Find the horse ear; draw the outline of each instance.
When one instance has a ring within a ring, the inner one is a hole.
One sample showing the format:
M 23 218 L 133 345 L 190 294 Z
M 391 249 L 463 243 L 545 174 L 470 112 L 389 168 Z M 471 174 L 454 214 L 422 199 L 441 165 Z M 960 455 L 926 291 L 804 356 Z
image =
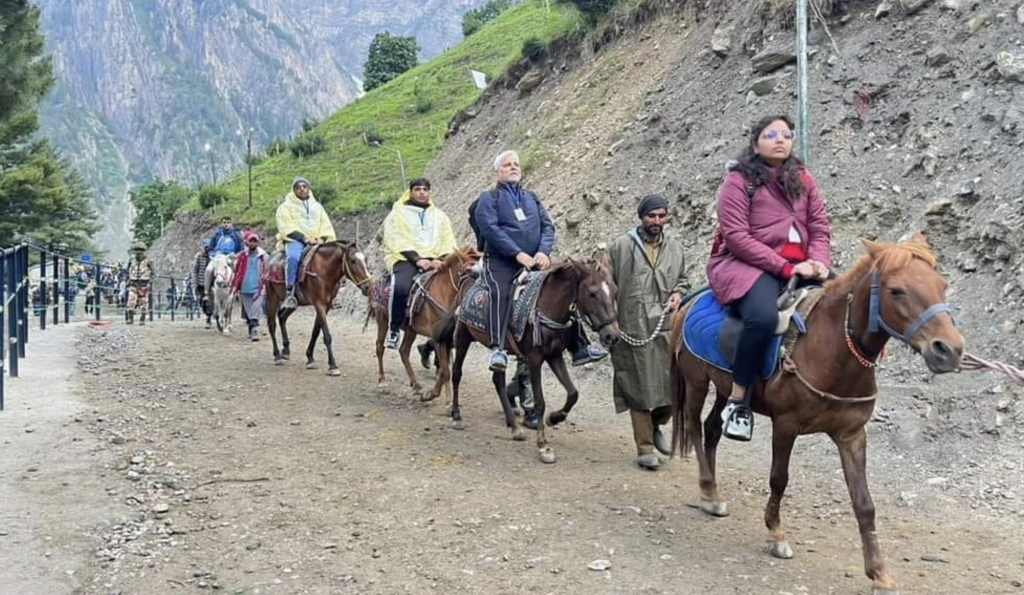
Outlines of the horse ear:
M 920 232 L 915 232 L 911 238 L 910 243 L 918 245 L 923 248 L 930 249 L 930 247 L 924 235 Z
M 883 243 L 874 241 L 864 238 L 861 239 L 861 240 L 867 251 L 872 258 L 876 258 L 885 248 L 887 246 Z

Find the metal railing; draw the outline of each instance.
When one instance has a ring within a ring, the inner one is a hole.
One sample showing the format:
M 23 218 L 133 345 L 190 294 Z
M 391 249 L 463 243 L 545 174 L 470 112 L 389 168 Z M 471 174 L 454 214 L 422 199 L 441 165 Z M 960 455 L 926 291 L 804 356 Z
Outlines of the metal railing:
M 4 378 L 7 373 L 12 377 L 19 377 L 19 360 L 26 356 L 25 348 L 28 342 L 29 291 L 29 248 L 25 243 L 18 246 L 2 250 L 0 254 L 0 410 L 4 410 L 5 391 Z

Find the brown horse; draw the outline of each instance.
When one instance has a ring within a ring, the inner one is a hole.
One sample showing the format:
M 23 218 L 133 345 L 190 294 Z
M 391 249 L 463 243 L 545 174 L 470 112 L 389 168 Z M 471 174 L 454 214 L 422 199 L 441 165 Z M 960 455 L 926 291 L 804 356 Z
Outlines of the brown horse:
M 399 349 L 400 358 L 408 376 L 410 385 L 422 401 L 431 401 L 439 396 L 450 380 L 449 352 L 442 350 L 437 354 L 439 372 L 434 388 L 424 396 L 408 356 L 418 334 L 430 337 L 436 325 L 455 306 L 463 272 L 479 260 L 481 255 L 475 247 L 467 246 L 448 254 L 427 282 L 423 307 L 417 312 L 407 318 L 403 329 L 403 339 Z M 376 351 L 379 375 L 378 387 L 386 386 L 387 382 L 383 365 L 384 343 L 389 327 L 389 312 L 386 306 L 382 307 L 376 305 L 370 297 L 366 322 L 374 316 L 377 326 Z
M 315 369 L 316 365 L 313 356 L 314 346 L 321 332 L 328 355 L 329 375 L 336 376 L 341 375 L 332 350 L 332 339 L 327 322 L 327 315 L 341 284 L 346 277 L 356 284 L 364 295 L 368 295 L 372 280 L 367 270 L 366 258 L 354 242 L 339 240 L 321 244 L 309 261 L 305 278 L 299 282 L 297 296 L 301 298 L 298 305 L 312 305 L 316 311 L 316 319 L 306 354 L 306 369 Z M 295 310 L 280 310 L 279 306 L 287 296 L 284 281 L 267 277 L 264 281 L 267 304 L 268 328 L 272 341 L 275 364 L 282 365 L 290 356 L 290 343 L 285 322 Z M 275 330 L 279 321 L 281 326 L 283 349 L 279 349 Z M 283 256 L 278 255 L 271 264 L 272 268 L 282 266 Z
M 780 521 L 780 504 L 787 485 L 790 456 L 797 436 L 825 432 L 837 446 L 862 540 L 865 569 L 876 593 L 892 593 L 896 588 L 880 552 L 875 531 L 875 510 L 866 479 L 866 424 L 872 416 L 877 393 L 874 363 L 891 337 L 902 340 L 921 356 L 933 374 L 958 370 L 965 340 L 953 325 L 945 299 L 947 283 L 935 267 L 936 259 L 919 233 L 911 241 L 895 245 L 864 241 L 868 252 L 846 274 L 827 284 L 824 296 L 809 316 L 807 333 L 799 339 L 781 371 L 768 380 L 755 384 L 752 403 L 754 411 L 772 418 L 771 494 L 764 514 L 773 556 L 789 559 L 794 555 Z M 721 413 L 731 389 L 731 376 L 693 356 L 679 338 L 689 304 L 674 317 L 672 344 L 675 350 L 670 364 L 674 425 L 673 442 L 684 455 L 694 448 L 700 471 L 701 509 L 715 517 L 729 514 L 716 480 L 716 449 L 722 433 Z M 704 424 L 703 447 L 700 416 L 710 383 L 716 386 L 718 398 Z
M 569 375 L 563 356 L 569 338 L 571 317 L 576 308 L 598 335 L 603 345 L 610 347 L 618 341 L 620 333 L 615 309 L 616 287 L 611 277 L 608 256 L 605 252 L 600 261 L 577 262 L 572 260 L 553 266 L 541 289 L 537 300 L 540 346 L 533 345 L 534 319 L 528 321 L 522 340 L 517 342 L 510 332 L 506 344 L 509 350 L 524 357 L 528 365 L 538 419 L 543 419 L 546 407 L 541 380 L 542 367 L 545 361 L 567 392 L 565 405 L 547 417 L 547 424 L 554 426 L 564 421 L 578 399 L 578 392 Z M 473 329 L 458 320 L 457 312 L 453 311 L 442 320 L 434 337 L 440 353 L 454 344 L 455 356 L 452 373 L 453 393 L 451 415 L 455 429 L 464 429 L 459 405 L 460 387 L 463 365 L 469 349 L 474 341 L 487 345 L 489 341 L 487 333 Z M 504 372 L 494 372 L 492 379 L 514 441 L 526 440 L 525 432 L 518 423 L 508 398 Z M 540 459 L 545 463 L 555 463 L 555 451 L 548 445 L 543 422 L 537 428 L 537 442 Z

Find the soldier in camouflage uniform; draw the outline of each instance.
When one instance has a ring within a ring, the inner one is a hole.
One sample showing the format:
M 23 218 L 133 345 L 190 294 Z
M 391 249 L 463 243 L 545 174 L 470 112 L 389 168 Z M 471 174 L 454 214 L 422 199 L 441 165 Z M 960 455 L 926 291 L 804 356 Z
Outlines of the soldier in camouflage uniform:
M 129 264 L 128 268 L 127 283 L 129 288 L 126 313 L 126 324 L 133 324 L 136 310 L 141 309 L 140 325 L 144 325 L 146 308 L 148 301 L 152 277 L 154 276 L 152 264 L 145 255 L 146 245 L 142 242 L 138 242 L 133 245 L 134 259 Z

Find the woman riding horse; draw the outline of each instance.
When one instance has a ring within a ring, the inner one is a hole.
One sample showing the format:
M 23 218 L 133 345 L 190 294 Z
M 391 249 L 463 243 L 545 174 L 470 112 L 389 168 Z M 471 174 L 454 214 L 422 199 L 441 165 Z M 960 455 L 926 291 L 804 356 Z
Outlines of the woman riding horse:
M 778 321 L 777 299 L 788 280 L 796 275 L 805 280 L 824 280 L 829 276 L 831 243 L 829 225 L 822 198 L 815 182 L 801 161 L 793 154 L 794 126 L 786 116 L 771 116 L 760 120 L 753 128 L 748 145 L 719 189 L 717 209 L 719 224 L 707 269 L 708 279 L 718 301 L 733 308 L 744 322 L 737 347 L 730 398 L 722 414 L 725 437 L 746 441 L 752 438 L 753 418 L 750 407 L 751 389 Z

